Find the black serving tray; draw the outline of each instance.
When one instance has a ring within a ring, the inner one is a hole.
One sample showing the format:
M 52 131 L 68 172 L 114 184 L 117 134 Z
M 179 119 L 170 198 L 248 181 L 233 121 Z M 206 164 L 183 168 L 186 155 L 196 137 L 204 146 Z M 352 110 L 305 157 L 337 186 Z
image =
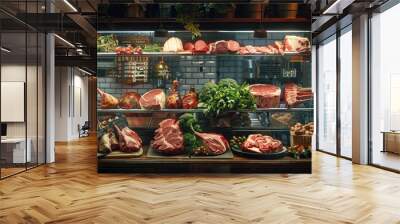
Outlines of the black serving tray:
M 255 153 L 251 152 L 243 151 L 239 148 L 235 147 L 231 147 L 232 150 L 234 154 L 244 157 L 258 159 L 263 159 L 268 160 L 279 159 L 284 157 L 287 156 L 288 151 L 286 147 L 283 147 L 281 151 L 280 152 L 268 153 Z

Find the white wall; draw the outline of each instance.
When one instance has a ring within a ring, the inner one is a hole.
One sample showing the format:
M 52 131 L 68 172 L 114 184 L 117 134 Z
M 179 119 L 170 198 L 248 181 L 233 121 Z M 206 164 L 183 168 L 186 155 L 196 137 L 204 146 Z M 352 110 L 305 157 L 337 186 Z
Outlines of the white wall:
M 85 121 L 88 121 L 88 78 L 84 76 L 85 75 L 75 68 L 69 67 L 56 67 L 55 100 L 55 141 L 70 141 L 79 138 L 78 125 L 83 125 Z

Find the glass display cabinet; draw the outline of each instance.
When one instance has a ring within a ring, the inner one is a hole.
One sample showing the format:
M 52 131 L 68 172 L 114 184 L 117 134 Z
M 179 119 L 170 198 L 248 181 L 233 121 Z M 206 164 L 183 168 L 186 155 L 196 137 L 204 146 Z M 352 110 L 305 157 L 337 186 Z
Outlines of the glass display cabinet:
M 142 5 L 100 5 L 98 18 L 99 22 L 97 46 L 98 124 L 98 172 L 200 172 L 311 173 L 311 137 L 313 133 L 313 93 L 311 89 L 311 16 L 307 5 L 245 5 L 223 4 L 226 10 L 220 15 L 214 10 L 212 15 L 196 18 L 182 17 L 191 22 L 181 25 L 179 11 L 188 6 L 202 11 L 206 4 L 177 5 L 160 4 Z M 253 10 L 247 19 L 238 14 L 237 9 L 247 7 Z M 117 15 L 114 11 L 125 7 L 127 12 Z M 276 16 L 272 13 L 274 8 L 284 12 Z M 290 12 L 290 8 L 295 8 L 297 13 Z

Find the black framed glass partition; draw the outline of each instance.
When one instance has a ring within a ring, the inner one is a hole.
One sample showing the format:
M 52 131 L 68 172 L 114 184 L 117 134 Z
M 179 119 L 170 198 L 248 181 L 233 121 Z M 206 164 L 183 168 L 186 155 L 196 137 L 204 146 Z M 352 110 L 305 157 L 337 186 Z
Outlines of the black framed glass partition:
M 370 109 L 369 113 L 370 119 L 370 164 L 391 170 L 400 171 L 400 102 L 398 97 L 400 93 L 400 71 L 398 53 L 400 50 L 400 46 L 393 44 L 397 42 L 399 30 L 392 27 L 398 27 L 398 21 L 400 21 L 400 4 L 395 5 L 392 1 L 387 3 L 391 6 L 382 5 L 382 10 L 380 10 L 370 18 L 370 31 L 371 41 L 370 52 L 371 60 L 370 89 Z
M 320 41 L 317 45 L 317 54 L 316 58 L 317 66 L 317 89 L 318 93 L 317 100 L 317 150 L 349 159 L 352 157 L 352 28 L 351 23 L 324 40 Z
M 336 99 L 337 95 L 336 88 L 337 83 L 336 49 L 336 35 L 334 35 L 319 44 L 317 50 L 317 56 L 318 69 L 317 73 L 318 79 L 317 89 L 318 93 L 317 104 L 318 121 L 317 128 L 317 149 L 323 151 L 333 154 L 336 154 L 337 142 L 336 107 Z
M 45 49 L 46 41 L 44 33 L 25 23 L 26 19 L 27 13 L 38 13 L 44 9 L 42 7 L 45 1 L 5 1 L 0 4 L 0 39 L 1 55 L 0 59 L 1 103 L 0 108 L 1 116 L 0 173 L 0 178 L 4 178 L 37 166 L 45 162 L 45 67 L 46 54 Z M 13 8 L 16 11 L 8 11 Z

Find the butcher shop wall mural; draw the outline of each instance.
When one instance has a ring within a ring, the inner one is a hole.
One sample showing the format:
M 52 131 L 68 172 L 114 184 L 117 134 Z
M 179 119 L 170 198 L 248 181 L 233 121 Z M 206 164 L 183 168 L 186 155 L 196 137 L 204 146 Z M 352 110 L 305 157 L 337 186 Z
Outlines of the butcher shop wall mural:
M 224 4 L 207 10 L 223 9 L 199 26 L 203 18 L 177 16 L 175 20 L 164 19 L 169 23 L 163 23 L 162 16 L 174 17 L 174 6 L 166 4 L 141 5 L 137 10 L 144 12 L 124 17 L 116 24 L 111 23 L 116 5 L 101 5 L 99 10 L 98 57 L 98 166 L 100 172 L 232 172 L 274 172 L 311 173 L 311 150 L 314 131 L 313 116 L 313 93 L 311 87 L 311 65 L 310 18 L 308 5 L 298 4 L 302 10 L 292 18 L 281 19 L 282 27 L 290 26 L 291 30 L 272 30 L 263 38 L 254 37 L 254 32 L 244 25 L 234 25 L 235 30 L 212 29 L 229 21 L 231 25 L 244 19 L 234 12 L 237 7 L 249 10 L 249 22 L 254 21 L 253 27 L 259 27 L 259 10 L 250 11 L 254 9 L 262 9 L 262 17 L 269 17 L 267 8 L 274 6 L 261 4 L 247 5 Z M 191 5 L 179 5 L 178 11 Z M 280 4 L 281 9 L 287 9 L 287 5 Z M 302 21 L 304 25 L 294 30 Z M 195 5 L 202 10 L 202 4 Z M 126 19 L 127 24 L 119 24 Z M 156 21 L 154 27 L 150 21 Z M 114 24 L 119 30 L 114 31 Z M 208 30 L 201 30 L 203 26 Z

